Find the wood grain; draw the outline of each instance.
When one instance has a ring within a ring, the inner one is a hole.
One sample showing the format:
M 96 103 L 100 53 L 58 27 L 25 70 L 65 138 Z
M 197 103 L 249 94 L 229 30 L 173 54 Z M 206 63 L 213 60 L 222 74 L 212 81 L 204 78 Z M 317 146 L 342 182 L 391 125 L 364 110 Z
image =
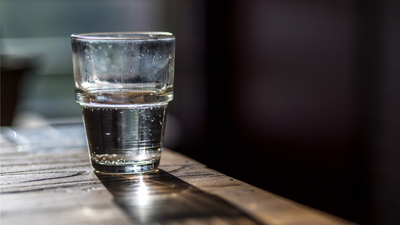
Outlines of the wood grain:
M 90 166 L 86 147 L 65 148 L 61 151 L 50 151 L 46 149 L 36 149 L 29 151 L 18 151 L 19 147 L 15 144 L 1 136 L 1 170 L 0 174 L 1 194 L 1 221 L 3 225 L 14 224 L 134 224 L 272 224 L 352 224 L 347 221 L 304 206 L 224 175 L 208 168 L 202 164 L 170 150 L 164 149 L 159 172 L 141 175 L 106 175 L 94 173 Z

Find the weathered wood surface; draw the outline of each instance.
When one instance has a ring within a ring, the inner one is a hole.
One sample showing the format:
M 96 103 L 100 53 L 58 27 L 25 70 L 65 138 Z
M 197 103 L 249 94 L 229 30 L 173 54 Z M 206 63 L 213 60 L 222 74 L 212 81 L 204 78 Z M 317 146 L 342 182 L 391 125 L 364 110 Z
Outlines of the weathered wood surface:
M 47 148 L 24 151 L 16 151 L 21 148 L 0 135 L 1 141 L 1 225 L 16 224 L 116 224 L 251 224 L 353 224 L 344 220 L 299 204 L 255 187 L 210 169 L 204 165 L 168 149 L 164 149 L 159 172 L 142 175 L 102 175 L 94 173 L 90 166 L 86 147 L 65 147 L 56 151 L 52 151 Z

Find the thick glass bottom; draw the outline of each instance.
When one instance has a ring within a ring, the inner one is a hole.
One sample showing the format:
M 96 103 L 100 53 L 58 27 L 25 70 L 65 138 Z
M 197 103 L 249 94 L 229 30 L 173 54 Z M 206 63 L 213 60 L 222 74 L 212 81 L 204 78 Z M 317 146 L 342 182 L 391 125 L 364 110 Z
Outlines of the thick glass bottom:
M 146 164 L 134 165 L 136 164 L 120 165 L 102 165 L 92 161 L 92 166 L 95 170 L 96 173 L 115 174 L 135 174 L 146 173 L 155 171 L 158 167 L 160 162 L 160 158 L 151 162 L 150 162 Z

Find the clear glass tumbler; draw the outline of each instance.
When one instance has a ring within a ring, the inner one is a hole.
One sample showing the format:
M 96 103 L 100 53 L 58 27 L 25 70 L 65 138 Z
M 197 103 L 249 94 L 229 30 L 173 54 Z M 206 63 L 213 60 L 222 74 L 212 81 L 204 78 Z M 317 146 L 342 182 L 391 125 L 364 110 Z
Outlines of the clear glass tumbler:
M 155 170 L 159 165 L 163 143 L 164 131 L 168 104 L 173 98 L 174 63 L 175 59 L 175 38 L 171 33 L 163 32 L 127 32 L 123 33 L 93 33 L 75 34 L 71 36 L 76 99 L 81 106 L 92 167 L 98 172 L 111 173 L 140 173 Z

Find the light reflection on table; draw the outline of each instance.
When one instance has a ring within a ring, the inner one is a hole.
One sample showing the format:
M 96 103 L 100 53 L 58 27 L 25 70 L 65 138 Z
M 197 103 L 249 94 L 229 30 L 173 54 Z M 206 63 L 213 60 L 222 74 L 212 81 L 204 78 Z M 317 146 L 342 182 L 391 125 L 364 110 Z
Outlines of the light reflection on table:
M 112 175 L 96 174 L 101 181 L 114 197 L 114 200 L 136 224 L 168 224 L 174 222 L 188 223 L 192 219 L 196 219 L 196 221 L 201 221 L 205 224 L 225 223 L 232 224 L 262 224 L 224 200 L 214 195 L 209 194 L 191 185 L 162 170 L 148 174 L 134 175 Z

